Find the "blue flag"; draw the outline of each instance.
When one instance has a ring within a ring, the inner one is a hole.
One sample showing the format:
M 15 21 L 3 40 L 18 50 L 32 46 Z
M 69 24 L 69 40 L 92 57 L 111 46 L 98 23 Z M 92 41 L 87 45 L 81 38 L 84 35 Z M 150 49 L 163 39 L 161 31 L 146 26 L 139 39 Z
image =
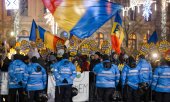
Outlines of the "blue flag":
M 150 37 L 148 41 L 148 43 L 152 43 L 152 42 L 156 44 L 158 40 L 158 36 L 156 31 L 154 31 L 152 35 Z
M 37 26 L 35 21 L 34 20 L 33 18 L 31 29 L 30 31 L 30 35 L 29 40 L 32 41 L 36 41 L 37 35 Z
M 43 41 L 44 43 L 44 37 L 46 30 L 40 26 L 38 26 L 39 33 L 40 37 Z
M 122 6 L 114 3 L 108 2 L 105 0 L 99 0 L 92 5 L 93 6 L 88 7 L 88 8 L 85 13 L 73 28 L 70 32 L 71 35 L 74 35 L 81 39 L 90 37 L 94 32 L 98 29 L 110 19 L 114 16 L 115 16 L 118 11 L 121 10 Z

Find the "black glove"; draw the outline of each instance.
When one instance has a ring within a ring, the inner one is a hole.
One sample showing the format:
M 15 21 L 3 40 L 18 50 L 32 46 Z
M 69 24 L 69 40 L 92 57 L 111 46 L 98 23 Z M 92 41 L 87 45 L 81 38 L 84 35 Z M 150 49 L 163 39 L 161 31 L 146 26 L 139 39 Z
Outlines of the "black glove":
M 149 87 L 148 83 L 140 83 L 138 84 L 140 89 L 147 90 Z
M 41 71 L 41 67 L 39 66 L 37 66 L 37 68 L 36 72 L 40 72 Z
M 18 81 L 18 85 L 22 86 L 23 85 L 21 80 L 19 83 Z
M 61 82 L 63 83 L 67 83 L 69 82 L 65 79 Z

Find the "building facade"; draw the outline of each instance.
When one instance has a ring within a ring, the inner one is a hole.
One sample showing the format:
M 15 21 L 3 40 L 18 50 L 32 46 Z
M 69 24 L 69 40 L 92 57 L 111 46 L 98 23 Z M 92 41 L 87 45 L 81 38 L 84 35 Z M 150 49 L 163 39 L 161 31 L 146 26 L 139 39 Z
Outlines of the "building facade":
M 14 36 L 29 36 L 32 22 L 33 18 L 36 22 L 38 26 L 39 25 L 48 30 L 50 30 L 50 25 L 49 27 L 46 23 L 46 19 L 45 21 L 44 16 L 46 12 L 46 10 L 41 0 L 19 0 L 20 2 L 19 6 L 19 10 L 7 10 L 5 6 L 5 0 L 1 0 L 0 3 L 0 34 L 7 37 L 7 38 L 10 37 L 11 33 L 12 32 L 16 33 L 14 31 L 15 24 L 14 23 L 17 17 L 19 20 L 19 32 Z M 19 13 L 19 15 L 16 14 Z M 7 0 L 9 1 L 11 0 Z
M 36 22 L 38 26 L 39 25 L 46 29 L 46 30 L 51 31 L 51 27 L 47 24 L 46 25 L 46 21 L 44 18 L 45 13 L 46 15 L 46 10 L 42 2 L 42 0 L 20 0 L 20 7 L 19 11 L 10 10 L 6 10 L 5 4 L 5 0 L 0 0 L 0 35 L 9 38 L 11 34 L 11 32 L 14 32 L 14 22 L 16 18 L 16 17 L 19 17 L 19 29 L 19 33 L 15 35 L 29 36 L 31 27 L 31 25 L 33 18 Z M 143 6 L 141 5 L 139 8 L 135 7 L 134 9 L 130 9 L 124 16 L 122 12 L 123 23 L 123 27 L 125 31 L 125 39 L 122 47 L 126 47 L 130 49 L 139 49 L 142 43 L 146 43 L 148 39 L 154 30 L 157 30 L 159 35 L 160 35 L 160 29 L 161 24 L 160 19 L 161 19 L 160 12 L 161 2 L 157 2 L 152 4 L 152 14 L 149 19 L 149 21 L 144 20 L 143 16 L 142 15 L 142 10 Z M 103 41 L 104 40 L 110 40 L 110 36 L 114 19 L 114 17 L 110 20 L 99 29 L 92 36 L 98 44 L 100 47 Z M 170 17 L 169 19 L 170 13 L 170 4 L 168 4 L 167 9 L 167 36 L 170 32 Z M 124 7 L 128 7 L 129 5 L 130 0 L 110 0 L 108 1 L 119 3 L 123 5 Z M 58 33 L 58 37 L 59 36 L 63 37 L 65 33 L 62 29 L 59 29 Z M 19 12 L 19 16 L 16 16 L 16 12 Z M 159 1 L 161 0 L 157 0 L 155 1 Z

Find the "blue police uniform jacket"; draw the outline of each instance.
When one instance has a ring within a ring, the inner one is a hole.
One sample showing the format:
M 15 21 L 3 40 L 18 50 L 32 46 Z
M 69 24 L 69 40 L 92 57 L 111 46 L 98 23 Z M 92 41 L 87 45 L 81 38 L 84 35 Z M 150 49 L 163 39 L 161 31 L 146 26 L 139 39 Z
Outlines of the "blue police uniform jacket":
M 159 66 L 159 67 L 155 69 L 152 82 L 152 90 L 155 90 L 157 92 L 163 92 L 170 93 L 170 66 Z
M 133 68 L 131 68 L 127 65 L 125 65 L 122 71 L 121 77 L 121 81 L 123 88 L 125 84 L 131 87 L 132 89 L 137 90 L 138 89 L 138 85 L 140 81 L 139 76 L 139 72 L 140 68 L 139 67 Z
M 73 81 L 76 76 L 76 68 L 74 64 L 67 59 L 62 59 L 62 60 L 58 62 L 53 65 L 54 69 L 53 75 L 54 75 L 56 83 L 56 86 L 67 85 L 72 85 L 73 83 Z M 63 80 L 66 79 L 68 83 L 63 83 Z
M 25 74 L 24 75 L 24 81 L 26 85 L 26 90 L 29 91 L 41 90 L 45 89 L 47 80 L 47 76 L 46 71 L 42 66 L 37 63 L 31 63 L 30 66 L 29 64 Z M 42 69 L 38 72 L 37 73 L 37 68 L 38 66 Z
M 120 73 L 117 66 L 114 64 L 112 64 L 111 68 L 104 68 L 103 63 L 104 62 L 111 62 L 108 60 L 106 60 L 96 65 L 95 66 L 93 70 L 93 71 L 96 75 L 96 87 L 107 88 L 116 88 L 117 84 L 118 85 L 120 77 Z
M 22 88 L 24 87 L 18 84 L 20 82 L 24 83 L 23 82 L 24 74 L 27 67 L 27 65 L 23 62 L 20 60 L 14 60 L 14 61 L 10 63 L 8 72 L 9 76 L 9 88 Z
M 50 70 L 52 73 L 56 70 L 54 69 L 56 65 L 58 62 L 51 64 L 50 66 Z
M 137 66 L 140 68 L 140 77 L 139 75 L 140 79 L 140 83 L 144 83 L 142 82 L 147 83 L 150 85 L 152 80 L 152 69 L 151 64 L 144 59 L 140 59 L 142 60 L 139 60 L 139 62 Z

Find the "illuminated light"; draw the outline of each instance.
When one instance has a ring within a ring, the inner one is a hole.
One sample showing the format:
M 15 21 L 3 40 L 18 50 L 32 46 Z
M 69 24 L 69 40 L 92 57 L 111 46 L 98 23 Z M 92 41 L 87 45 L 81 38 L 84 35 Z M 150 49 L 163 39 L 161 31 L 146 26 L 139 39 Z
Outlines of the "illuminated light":
M 155 11 L 157 11 L 157 4 L 155 2 Z
M 148 31 L 148 35 L 150 33 L 149 29 Z
M 15 10 L 19 9 L 19 0 L 5 0 L 5 5 L 7 10 L 11 10 L 11 9 Z
M 132 7 L 133 12 L 135 9 L 135 7 Z
M 166 40 L 166 32 L 167 34 L 166 26 L 167 18 L 166 5 L 166 3 L 167 5 L 166 0 L 162 0 L 162 5 L 161 14 L 162 12 L 161 17 L 161 32 L 162 30 L 161 35 L 163 40 Z
M 129 12 L 127 11 L 126 11 L 126 15 L 127 17 Z
M 124 14 L 122 14 L 124 18 L 125 14 L 125 12 L 124 9 L 122 13 Z
M 153 53 L 152 56 L 154 58 L 158 58 L 158 54 L 157 53 Z
M 140 13 L 140 6 L 138 6 L 138 13 Z
M 9 35 L 14 36 L 14 32 L 10 32 L 12 33 Z
M 148 21 L 151 14 L 152 14 L 151 7 L 151 0 L 146 0 L 143 5 L 144 6 L 143 9 L 143 15 L 144 19 Z
M 125 16 L 128 16 L 128 11 L 129 11 L 129 9 L 131 9 L 134 10 L 135 7 L 137 6 L 139 9 L 138 9 L 138 13 L 140 13 L 140 7 L 141 5 L 144 5 L 145 7 L 144 7 L 143 11 L 145 11 L 143 15 L 146 18 L 148 17 L 148 13 L 149 13 L 149 16 L 152 12 L 151 12 L 151 7 L 148 7 L 148 4 L 145 6 L 146 2 L 148 2 L 149 1 L 150 4 L 149 4 L 151 6 L 151 4 L 156 3 L 156 1 L 155 0 L 130 0 L 130 6 L 128 7 L 123 8 L 124 11 L 127 12 Z M 149 9 L 148 9 L 149 8 Z
M 3 101 L 5 102 L 5 98 L 3 98 Z
M 11 48 L 7 56 L 8 56 L 8 57 L 10 60 L 15 53 L 16 55 L 16 50 L 13 48 Z

